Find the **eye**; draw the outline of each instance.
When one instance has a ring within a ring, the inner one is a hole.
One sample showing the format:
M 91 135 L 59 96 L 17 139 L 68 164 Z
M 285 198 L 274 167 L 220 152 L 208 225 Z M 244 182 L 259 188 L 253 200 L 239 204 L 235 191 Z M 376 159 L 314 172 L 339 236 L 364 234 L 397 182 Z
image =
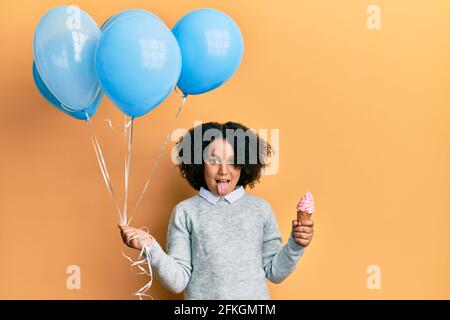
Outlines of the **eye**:
M 210 158 L 206 161 L 210 164 L 218 164 L 219 162 L 217 158 Z
M 227 162 L 227 164 L 232 165 L 234 165 L 234 159 L 229 159 Z

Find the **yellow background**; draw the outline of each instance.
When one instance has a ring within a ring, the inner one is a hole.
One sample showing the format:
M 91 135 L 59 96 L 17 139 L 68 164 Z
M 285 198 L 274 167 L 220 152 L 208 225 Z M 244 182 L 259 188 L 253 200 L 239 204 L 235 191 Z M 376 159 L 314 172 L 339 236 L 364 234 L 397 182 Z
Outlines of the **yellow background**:
M 116 213 L 103 183 L 85 124 L 60 113 L 44 101 L 33 83 L 31 65 L 33 57 L 32 44 L 34 29 L 43 13 L 56 5 L 77 4 L 101 25 L 111 15 L 128 8 L 143 8 L 158 14 L 171 28 L 186 12 L 203 7 L 214 7 L 231 15 L 239 25 L 244 36 L 245 50 L 242 65 L 231 81 L 213 92 L 189 98 L 180 118 L 173 121 L 180 98 L 174 94 L 148 115 L 136 121 L 130 198 L 133 203 L 149 172 L 166 132 L 174 128 L 191 128 L 195 121 L 238 121 L 253 128 L 280 129 L 280 168 L 277 175 L 265 177 L 251 192 L 268 200 L 275 209 L 283 240 L 287 239 L 298 199 L 308 189 L 314 193 L 317 208 L 315 237 L 295 272 L 279 285 L 269 284 L 273 299 L 333 299 L 450 298 L 450 172 L 449 168 L 450 2 L 445 0 L 302 1 L 298 0 L 186 1 L 28 1 L 0 1 L 1 112 L 0 121 L 0 298 L 79 299 L 133 299 L 131 293 L 144 284 L 147 278 L 129 272 L 129 264 L 121 255 L 121 250 L 135 258 L 136 252 L 124 247 L 118 234 Z M 195 194 L 170 162 L 171 141 L 152 180 L 152 186 L 132 224 L 138 226 L 146 225 L 164 247 L 168 222 L 172 208 L 180 201 Z M 104 124 L 97 123 L 117 193 L 122 193 L 123 139 Z M 122 125 L 123 115 L 105 98 L 95 119 L 111 118 L 117 126 Z M 368 30 L 366 8 L 372 4 L 381 6 L 382 30 Z M 68 290 L 66 269 L 70 264 L 81 267 L 81 290 Z M 381 290 L 369 290 L 366 286 L 368 265 L 378 265 L 381 269 Z M 180 299 L 183 295 L 173 295 L 156 279 L 150 293 L 157 299 Z

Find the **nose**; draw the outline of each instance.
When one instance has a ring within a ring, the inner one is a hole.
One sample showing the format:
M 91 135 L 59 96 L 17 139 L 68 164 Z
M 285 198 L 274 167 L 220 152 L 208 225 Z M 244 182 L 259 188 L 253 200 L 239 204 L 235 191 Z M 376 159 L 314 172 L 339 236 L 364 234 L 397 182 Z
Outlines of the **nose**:
M 222 162 L 219 167 L 219 173 L 220 175 L 224 175 L 228 173 L 228 168 L 227 164 Z

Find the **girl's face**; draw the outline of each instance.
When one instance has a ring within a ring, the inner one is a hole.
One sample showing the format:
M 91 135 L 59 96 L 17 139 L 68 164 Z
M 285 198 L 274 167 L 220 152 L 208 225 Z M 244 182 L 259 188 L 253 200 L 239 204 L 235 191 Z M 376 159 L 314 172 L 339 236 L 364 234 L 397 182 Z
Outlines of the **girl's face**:
M 216 195 L 223 196 L 233 191 L 235 188 L 239 180 L 241 168 L 235 165 L 233 165 L 234 153 L 232 146 L 227 140 L 221 139 L 216 139 L 212 142 L 211 142 L 205 150 L 205 154 L 204 177 L 209 190 Z

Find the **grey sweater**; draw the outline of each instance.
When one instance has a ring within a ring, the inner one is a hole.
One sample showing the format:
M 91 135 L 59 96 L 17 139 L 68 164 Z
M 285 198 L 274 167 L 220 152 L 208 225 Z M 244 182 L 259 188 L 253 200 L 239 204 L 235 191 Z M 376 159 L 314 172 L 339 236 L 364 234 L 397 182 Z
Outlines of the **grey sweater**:
M 303 248 L 296 243 L 291 234 L 286 245 L 282 247 L 282 240 L 271 205 L 263 199 L 241 191 L 238 196 L 236 190 L 232 192 L 230 197 L 216 197 L 211 193 L 202 189 L 200 194 L 183 201 L 174 208 L 170 220 L 167 239 L 167 255 L 155 239 L 147 250 L 147 255 L 153 268 L 165 286 L 175 293 L 184 292 L 185 299 L 270 299 L 266 278 L 275 283 L 280 283 L 294 270 L 303 253 Z M 209 193 L 209 197 L 201 197 L 202 193 Z

